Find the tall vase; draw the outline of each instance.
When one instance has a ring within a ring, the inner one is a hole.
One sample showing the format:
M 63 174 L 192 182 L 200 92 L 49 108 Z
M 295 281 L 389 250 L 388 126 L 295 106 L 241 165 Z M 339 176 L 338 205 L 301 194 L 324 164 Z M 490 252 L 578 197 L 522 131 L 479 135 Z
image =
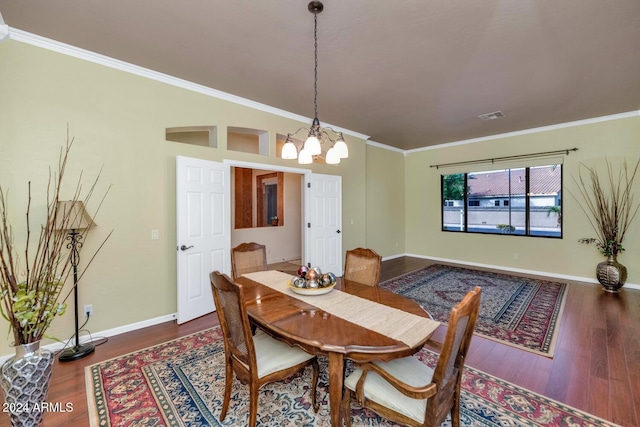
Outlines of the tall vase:
M 40 349 L 40 340 L 32 343 L 15 346 L 16 354 L 2 365 L 0 369 L 0 381 L 5 397 L 5 403 L 3 407 L 10 415 L 12 427 L 35 427 L 41 424 L 43 413 L 43 407 L 46 403 L 54 356 L 50 350 Z
M 614 255 L 609 255 L 607 260 L 598 264 L 596 270 L 596 275 L 599 282 L 604 288 L 604 291 L 616 293 L 624 284 L 627 278 L 627 270 L 625 266 L 619 263 Z

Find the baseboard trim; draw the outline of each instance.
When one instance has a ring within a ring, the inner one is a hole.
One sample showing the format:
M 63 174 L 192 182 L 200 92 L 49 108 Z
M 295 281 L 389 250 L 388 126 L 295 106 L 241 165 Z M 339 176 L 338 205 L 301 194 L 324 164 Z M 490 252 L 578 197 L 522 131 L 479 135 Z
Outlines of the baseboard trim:
M 594 284 L 600 284 L 595 278 L 590 278 L 578 276 L 567 275 L 549 272 L 514 268 L 496 265 L 485 264 L 453 259 L 441 258 L 408 253 L 400 255 L 395 255 L 383 258 L 383 260 L 398 258 L 402 256 L 406 256 L 442 262 L 446 262 L 493 269 L 518 273 L 535 275 L 553 278 L 573 281 Z M 625 283 L 624 287 L 630 289 L 635 289 L 640 290 L 640 284 Z
M 170 314 L 150 319 L 99 332 L 90 334 L 95 341 L 98 338 L 115 336 L 120 334 L 133 331 L 147 327 L 174 320 L 177 318 L 177 313 Z M 65 348 L 65 343 L 53 342 L 55 343 L 48 344 L 42 347 L 53 351 L 57 351 Z M 0 356 L 0 365 L 14 355 L 12 354 L 7 354 L 9 355 Z M 80 343 L 82 344 L 90 341 L 89 335 L 84 335 L 80 337 Z
M 402 257 L 406 256 L 410 256 L 409 255 L 403 254 L 397 254 L 395 255 L 388 256 L 386 257 L 382 257 L 382 261 L 385 261 Z M 421 256 L 420 258 L 422 258 Z
M 504 271 L 542 276 L 585 283 L 598 284 L 597 279 L 532 270 L 514 268 L 459 260 L 427 256 L 409 253 L 388 256 L 381 259 L 384 261 L 406 256 L 442 262 L 446 262 L 471 266 L 494 269 Z M 176 312 L 168 315 L 158 317 L 134 323 L 92 334 L 95 337 L 109 337 L 174 320 L 178 317 Z M 54 351 L 64 348 L 64 343 L 51 343 L 42 347 Z M 640 284 L 625 283 L 624 288 L 640 290 Z M 14 355 L 13 354 L 0 356 L 0 365 Z M 81 336 L 80 342 L 84 343 L 89 341 L 89 335 Z

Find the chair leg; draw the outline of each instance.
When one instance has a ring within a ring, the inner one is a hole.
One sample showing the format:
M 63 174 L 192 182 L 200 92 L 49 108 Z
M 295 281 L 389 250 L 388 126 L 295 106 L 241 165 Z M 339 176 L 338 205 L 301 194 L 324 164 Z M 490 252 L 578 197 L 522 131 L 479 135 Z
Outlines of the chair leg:
M 224 421 L 229 406 L 230 400 L 230 396 L 232 387 L 233 379 L 233 375 L 232 368 L 229 361 L 226 363 L 225 376 L 225 387 L 224 392 L 223 405 L 220 417 L 220 421 Z
M 258 395 L 259 390 L 258 385 L 254 382 L 250 382 L 250 398 L 249 422 L 248 427 L 255 427 L 257 422 Z
M 458 387 L 453 400 L 453 405 L 451 409 L 451 426 L 454 427 L 460 427 L 460 391 Z
M 312 401 L 314 412 L 318 413 L 317 412 L 319 408 L 319 404 L 317 401 L 317 386 L 319 375 L 319 366 L 317 358 L 315 358 L 312 365 L 313 372 L 312 383 Z
M 350 405 L 352 394 L 351 390 L 345 389 L 343 392 L 343 397 L 341 405 L 341 414 L 344 421 L 347 427 L 351 427 L 350 410 Z

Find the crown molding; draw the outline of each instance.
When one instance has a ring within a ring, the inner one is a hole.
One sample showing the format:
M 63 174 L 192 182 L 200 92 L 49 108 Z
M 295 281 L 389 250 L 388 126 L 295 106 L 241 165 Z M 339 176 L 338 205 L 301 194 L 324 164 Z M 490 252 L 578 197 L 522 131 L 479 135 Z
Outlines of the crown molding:
M 119 60 L 11 27 L 0 22 L 0 42 L 8 38 L 14 40 L 115 69 L 219 99 L 304 123 L 310 123 L 313 119 L 293 113 L 205 86 Z M 552 125 L 464 140 L 407 150 L 401 149 L 369 140 L 370 136 L 358 132 L 324 123 L 320 124 L 325 127 L 330 127 L 337 131 L 363 140 L 369 145 L 384 149 L 401 153 L 405 156 L 413 153 L 505 138 L 542 132 L 559 129 L 633 117 L 640 117 L 640 110 L 628 112 Z
M 9 34 L 9 27 L 5 22 L 1 13 L 0 11 L 0 42 L 1 42 L 8 38 Z
M 153 80 L 198 93 L 283 117 L 304 123 L 311 123 L 313 119 L 293 113 L 205 86 L 139 66 L 83 49 L 40 36 L 18 29 L 0 25 L 0 39 L 2 41 L 3 27 L 7 27 L 6 32 L 10 39 L 80 59 Z M 365 140 L 370 137 L 361 133 L 328 124 L 323 123 L 322 126 L 328 127 L 348 135 Z
M 499 139 L 517 136 L 537 133 L 566 128 L 609 121 L 636 117 L 640 117 L 640 110 L 598 117 L 563 123 L 517 131 L 499 134 L 447 143 L 407 150 L 400 149 L 370 140 L 366 141 L 366 144 L 393 151 L 402 153 L 405 157 L 410 154 L 419 152 L 451 147 L 456 146 Z
M 635 117 L 640 117 L 640 110 L 604 116 L 545 126 L 518 131 L 511 132 L 464 140 L 448 143 L 414 149 L 405 151 L 405 155 L 418 152 L 444 148 L 498 139 L 537 133 L 566 128 L 609 121 Z
M 383 149 L 400 153 L 406 156 L 407 151 L 402 149 L 377 142 L 371 140 L 367 140 L 365 145 L 369 145 L 377 147 Z

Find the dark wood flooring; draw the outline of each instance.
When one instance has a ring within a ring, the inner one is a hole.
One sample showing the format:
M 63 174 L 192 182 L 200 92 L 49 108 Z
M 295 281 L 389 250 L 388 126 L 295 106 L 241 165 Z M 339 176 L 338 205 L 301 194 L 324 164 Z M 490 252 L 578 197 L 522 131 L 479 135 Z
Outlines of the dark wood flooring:
M 568 287 L 567 299 L 560 325 L 560 333 L 554 358 L 549 358 L 474 336 L 466 364 L 546 396 L 626 427 L 640 427 L 640 291 L 623 288 L 619 294 L 605 293 L 598 284 L 571 282 Z M 85 386 L 84 368 L 89 365 L 192 333 L 219 324 L 216 315 L 211 314 L 179 326 L 170 322 L 112 337 L 89 356 L 73 362 L 55 362 L 48 402 L 73 403 L 73 411 L 65 413 L 46 413 L 44 420 L 44 426 L 89 426 Z M 381 282 L 434 263 L 430 260 L 403 257 L 383 262 Z M 0 413 L 0 426 L 9 425 L 7 413 Z M 440 327 L 433 339 L 442 341 L 444 335 L 444 327 Z

